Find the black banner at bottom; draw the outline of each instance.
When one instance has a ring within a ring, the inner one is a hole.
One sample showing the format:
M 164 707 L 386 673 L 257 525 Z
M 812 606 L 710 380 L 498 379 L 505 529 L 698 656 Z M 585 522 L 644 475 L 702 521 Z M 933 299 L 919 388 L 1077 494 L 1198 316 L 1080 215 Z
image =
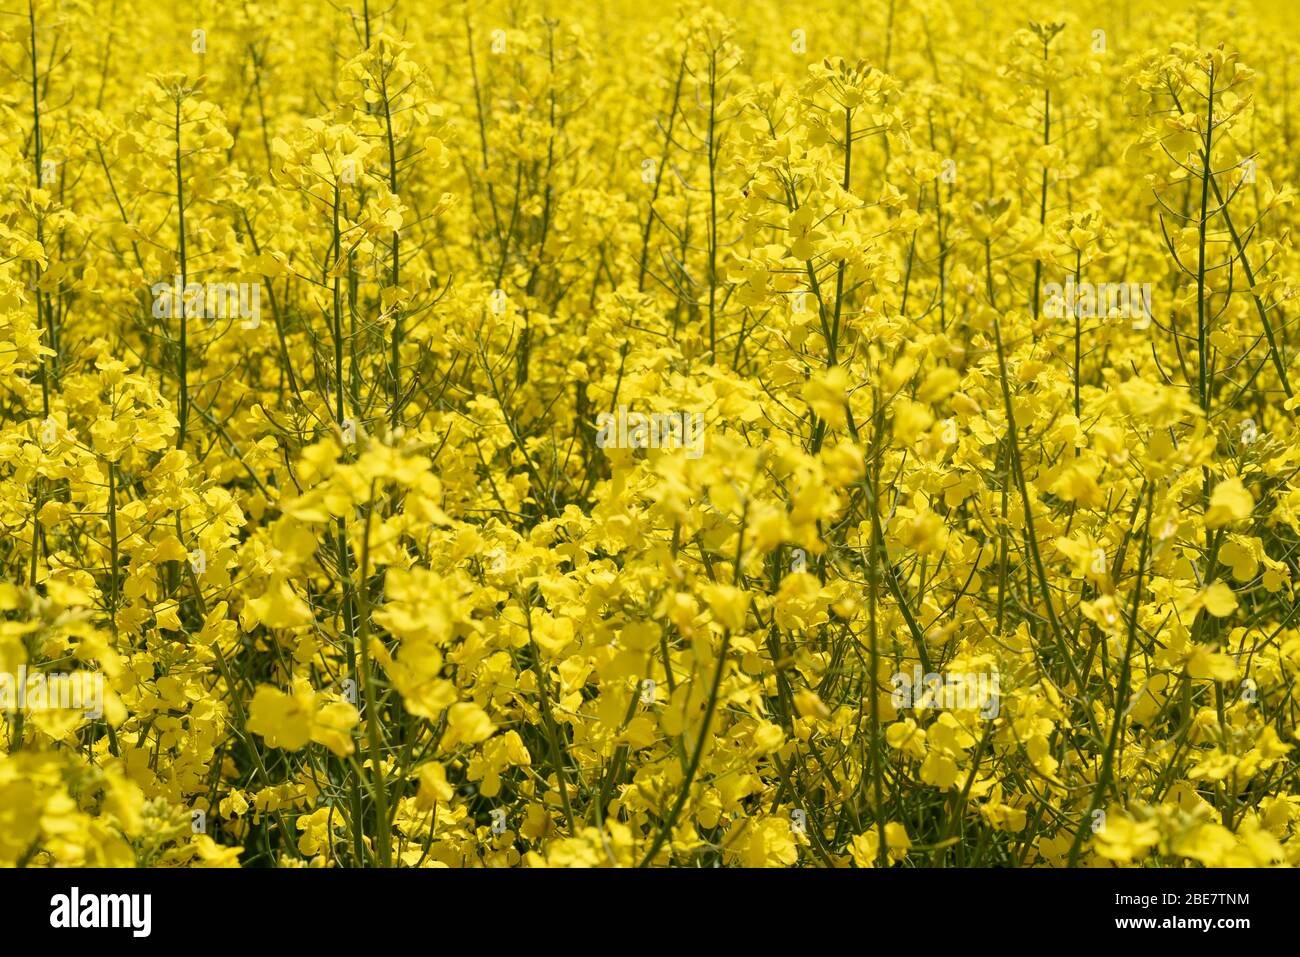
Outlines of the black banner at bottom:
M 842 933 L 861 941 L 878 930 L 988 940 L 990 932 L 1050 931 L 1069 940 L 1199 934 L 1212 941 L 1260 931 L 1282 933 L 1293 923 L 1290 909 L 1300 886 L 1291 870 L 984 870 L 918 869 L 813 871 L 701 870 L 612 871 L 468 870 L 345 871 L 341 870 L 25 870 L 0 873 L 0 919 L 20 939 L 49 935 L 90 944 L 92 937 L 127 947 L 229 941 L 264 944 L 371 946 L 393 934 L 417 937 L 434 921 L 439 935 L 482 935 L 503 947 L 520 933 L 537 934 L 536 943 L 574 939 L 621 941 L 664 932 L 684 935 L 697 945 L 713 937 L 730 947 L 748 941 L 771 946 L 774 923 L 789 922 L 792 933 L 803 934 L 813 922 L 818 936 Z

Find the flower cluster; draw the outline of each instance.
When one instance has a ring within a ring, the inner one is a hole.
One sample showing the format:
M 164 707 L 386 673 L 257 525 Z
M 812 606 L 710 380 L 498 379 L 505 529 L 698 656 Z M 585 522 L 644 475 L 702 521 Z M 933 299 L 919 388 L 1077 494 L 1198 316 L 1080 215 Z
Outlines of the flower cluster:
M 0 866 L 1267 866 L 1299 863 L 1300 380 L 1290 64 L 1300 37 L 1267 3 L 1072 2 L 1058 21 L 1041 22 L 1026 1 L 893 0 L 867 24 L 859 4 L 726 0 L 678 11 L 631 3 L 200 2 L 182 11 L 156 0 L 29 0 L 0 27 L 0 194 L 0 674 L 98 689 L 93 710 L 13 693 L 0 721 Z

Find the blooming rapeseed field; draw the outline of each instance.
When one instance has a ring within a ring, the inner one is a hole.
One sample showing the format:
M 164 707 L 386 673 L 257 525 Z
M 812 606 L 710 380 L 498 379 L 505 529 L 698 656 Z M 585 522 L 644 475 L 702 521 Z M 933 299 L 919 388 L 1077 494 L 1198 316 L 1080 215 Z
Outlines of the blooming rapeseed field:
M 722 0 L 677 8 L 628 0 L 488 2 L 18 0 L 0 26 L 0 866 L 1261 866 L 1299 862 L 1300 343 L 1296 204 L 1300 32 L 1285 5 L 921 0 Z

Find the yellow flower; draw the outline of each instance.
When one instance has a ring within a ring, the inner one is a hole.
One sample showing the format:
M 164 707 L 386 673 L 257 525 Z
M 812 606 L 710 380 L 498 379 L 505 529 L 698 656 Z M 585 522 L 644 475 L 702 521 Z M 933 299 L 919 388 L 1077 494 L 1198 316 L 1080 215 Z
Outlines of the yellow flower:
M 1248 518 L 1252 514 L 1255 504 L 1250 492 L 1246 489 L 1239 479 L 1234 478 L 1218 483 L 1211 494 L 1210 503 L 1205 515 L 1205 525 L 1210 528 L 1218 528 Z
M 264 738 L 268 746 L 293 751 L 303 748 L 311 741 L 323 744 L 338 756 L 347 756 L 355 750 L 351 732 L 359 718 L 358 709 L 347 703 L 338 701 L 321 703 L 318 694 L 300 683 L 292 693 L 284 693 L 269 685 L 259 685 L 249 708 L 248 729 Z
M 880 832 L 874 828 L 852 838 L 849 847 L 849 854 L 856 867 L 867 868 L 876 867 L 879 859 L 880 841 Z M 889 863 L 896 863 L 906 858 L 911 847 L 911 842 L 904 826 L 898 822 L 890 822 L 885 825 L 885 839 Z
M 1106 812 L 1100 827 L 1095 832 L 1092 845 L 1098 855 L 1109 860 L 1120 862 L 1126 862 L 1146 856 L 1159 842 L 1160 834 L 1159 828 L 1155 821 L 1137 821 L 1113 809 Z
M 848 371 L 843 366 L 834 366 L 814 375 L 808 382 L 803 391 L 803 397 L 814 414 L 825 421 L 829 427 L 836 429 L 844 429 L 847 423 L 846 410 L 846 398 L 850 383 Z
M 459 702 L 448 708 L 447 719 L 448 730 L 443 740 L 443 749 L 448 749 L 460 742 L 475 744 L 487 739 L 495 732 L 496 727 L 485 711 L 476 704 L 469 702 Z

